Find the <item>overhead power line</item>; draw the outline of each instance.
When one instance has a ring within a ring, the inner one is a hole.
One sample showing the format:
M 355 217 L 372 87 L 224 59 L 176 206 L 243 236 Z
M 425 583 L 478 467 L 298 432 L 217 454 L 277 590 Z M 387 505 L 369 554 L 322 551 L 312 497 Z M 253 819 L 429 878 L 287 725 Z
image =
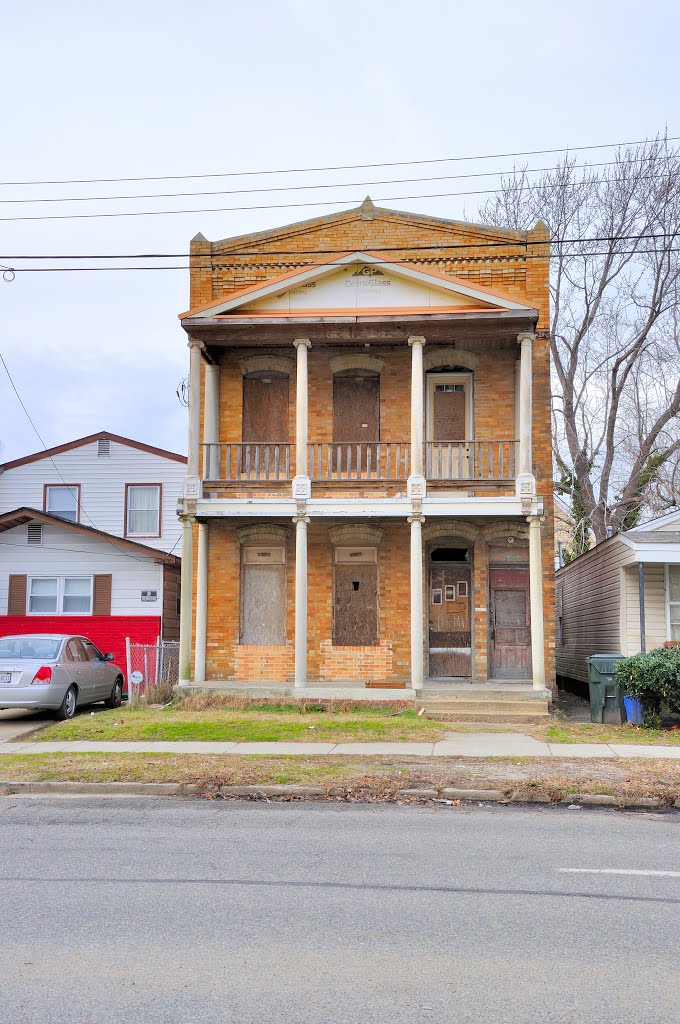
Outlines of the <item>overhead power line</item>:
M 324 166 L 252 170 L 188 174 L 80 179 L 27 180 L 0 182 L 0 186 L 21 186 L 75 184 L 88 184 L 216 178 L 301 173 L 310 173 L 406 166 L 421 166 L 442 163 L 464 162 L 476 160 L 498 159 L 572 152 L 581 152 L 618 147 L 643 145 L 655 140 L 644 139 L 582 146 L 571 146 L 537 150 L 448 157 L 413 160 Z M 678 141 L 680 137 L 663 138 L 664 143 Z
M 494 171 L 406 178 L 363 181 L 319 183 L 285 186 L 276 186 L 242 189 L 191 192 L 149 193 L 126 195 L 41 197 L 41 198 L 0 199 L 0 204 L 70 203 L 81 202 L 102 202 L 128 200 L 195 197 L 206 196 L 254 194 L 277 192 L 312 191 L 316 190 L 355 187 L 372 187 L 378 185 L 406 184 L 427 182 L 470 179 L 504 176 L 509 177 L 525 174 L 543 173 L 559 170 L 559 166 L 546 166 L 548 167 L 503 169 Z M 573 169 L 581 170 L 627 164 L 633 162 L 628 160 L 618 161 L 609 161 L 574 165 Z
M 217 212 L 244 212 L 260 210 L 293 209 L 316 207 L 340 206 L 359 207 L 362 201 L 361 197 L 352 199 L 316 200 L 294 203 L 259 204 L 244 206 L 209 208 L 106 212 L 100 213 L 56 214 L 0 217 L 0 222 L 14 222 L 117 218 L 198 214 Z M 535 186 L 530 183 L 526 185 L 508 186 L 499 188 L 428 194 L 404 195 L 380 197 L 376 199 L 378 203 L 420 199 L 462 197 L 490 194 L 501 192 L 525 191 Z M 626 179 L 594 179 L 593 184 L 615 183 Z M 569 188 L 579 186 L 582 182 L 557 183 L 557 187 Z M 657 174 L 644 176 L 640 179 L 650 181 L 666 176 Z
M 487 242 L 436 243 L 425 245 L 371 246 L 369 252 L 426 252 L 434 250 L 483 249 L 503 247 L 518 247 L 523 248 L 548 245 L 559 245 L 619 241 L 676 238 L 678 232 L 658 232 L 652 233 L 563 237 L 552 236 L 545 240 L 509 239 Z M 149 259 L 176 259 L 192 257 L 198 260 L 210 261 L 248 256 L 272 256 L 277 255 L 292 256 L 345 254 L 347 247 L 327 249 L 300 249 L 290 250 L 270 249 L 240 250 L 234 253 L 224 252 L 199 254 L 190 252 L 174 253 L 81 254 L 0 255 L 1 260 L 50 260 Z M 469 225 L 474 229 L 476 225 Z
M 101 272 L 108 271 L 157 271 L 188 270 L 193 269 L 189 264 L 168 266 L 106 266 L 88 267 L 84 266 L 66 267 L 38 267 L 16 268 L 17 273 Z M 226 264 L 212 263 L 212 269 L 251 269 L 281 267 L 280 263 L 237 263 Z M 680 252 L 680 248 L 654 249 L 641 249 L 637 248 L 617 250 L 617 255 L 642 255 L 667 254 L 671 252 Z M 585 253 L 581 252 L 560 253 L 560 256 L 565 259 L 571 257 L 594 257 L 611 255 L 609 250 Z M 452 257 L 456 263 L 479 261 L 480 257 L 470 256 Z M 545 254 L 521 254 L 521 260 L 546 259 Z M 348 268 L 348 263 L 326 263 L 324 267 Z M 392 261 L 377 261 L 370 266 L 394 266 Z M 406 258 L 399 263 L 421 263 L 423 259 L 415 258 Z M 498 260 L 519 258 L 516 256 L 497 256 Z M 310 269 L 316 264 L 304 264 L 300 269 Z M 442 262 L 437 257 L 432 257 L 430 262 Z M 270 282 L 264 281 L 258 282 L 263 285 Z

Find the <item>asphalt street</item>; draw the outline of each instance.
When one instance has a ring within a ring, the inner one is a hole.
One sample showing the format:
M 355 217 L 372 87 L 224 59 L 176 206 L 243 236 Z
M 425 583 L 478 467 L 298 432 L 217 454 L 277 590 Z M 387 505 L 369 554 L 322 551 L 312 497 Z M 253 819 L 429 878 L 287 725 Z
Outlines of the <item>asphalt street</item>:
M 628 814 L 594 810 L 235 803 L 183 799 L 0 798 L 0 1019 L 15 1024 L 70 1024 L 275 1022 L 283 1024 L 442 1022 L 612 1024 L 677 1024 L 679 1016 L 680 914 L 680 815 Z

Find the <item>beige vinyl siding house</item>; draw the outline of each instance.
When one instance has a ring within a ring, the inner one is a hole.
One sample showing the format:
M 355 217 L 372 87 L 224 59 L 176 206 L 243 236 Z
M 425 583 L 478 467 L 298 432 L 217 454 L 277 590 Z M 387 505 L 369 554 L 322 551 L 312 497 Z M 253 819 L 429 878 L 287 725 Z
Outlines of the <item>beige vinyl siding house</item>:
M 556 572 L 556 670 L 559 677 L 587 682 L 587 659 L 591 654 L 606 653 L 636 654 L 641 650 L 641 610 L 644 615 L 644 649 L 649 651 L 671 640 L 680 640 L 680 510 L 606 540 Z M 641 589 L 644 595 L 641 608 Z

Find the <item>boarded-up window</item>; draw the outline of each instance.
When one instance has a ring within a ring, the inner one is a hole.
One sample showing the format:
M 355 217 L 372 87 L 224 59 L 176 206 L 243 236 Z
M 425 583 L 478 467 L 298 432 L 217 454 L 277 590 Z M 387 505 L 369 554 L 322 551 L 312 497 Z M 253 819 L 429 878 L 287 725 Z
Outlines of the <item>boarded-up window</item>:
M 243 405 L 242 436 L 243 442 L 287 442 L 289 437 L 288 425 L 289 387 L 289 377 L 268 374 L 245 377 L 243 381 Z
M 286 610 L 285 547 L 244 547 L 241 574 L 242 604 L 241 643 L 252 645 L 281 645 L 286 643 Z
M 460 441 L 466 439 L 466 401 L 465 386 L 461 384 L 435 384 L 433 399 L 434 404 L 433 413 L 433 419 L 432 440 Z
M 380 388 L 379 376 L 375 374 L 339 373 L 333 377 L 333 440 L 346 442 L 375 441 L 380 440 L 379 409 Z
M 333 639 L 333 644 L 339 646 L 372 646 L 378 644 L 378 601 L 377 552 L 375 548 L 336 548 L 335 553 Z

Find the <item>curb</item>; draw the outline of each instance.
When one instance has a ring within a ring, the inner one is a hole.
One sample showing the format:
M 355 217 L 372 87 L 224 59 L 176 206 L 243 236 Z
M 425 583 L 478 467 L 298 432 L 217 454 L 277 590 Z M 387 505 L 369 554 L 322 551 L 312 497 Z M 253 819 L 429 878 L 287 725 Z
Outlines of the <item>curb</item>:
M 0 796 L 22 795 L 161 796 L 204 796 L 231 799 L 267 800 L 273 798 L 294 798 L 301 800 L 349 799 L 353 802 L 361 802 L 361 793 L 340 787 L 325 789 L 321 787 L 294 785 L 225 785 L 214 787 L 185 783 L 97 782 L 51 781 L 0 781 Z M 509 793 L 496 789 L 474 789 L 447 787 L 441 790 L 413 788 L 398 790 L 394 797 L 387 796 L 379 803 L 406 800 L 428 803 L 497 803 L 520 805 L 534 804 L 576 807 L 611 807 L 623 809 L 680 809 L 680 799 L 665 804 L 661 797 L 630 797 L 607 794 L 585 794 L 560 796 L 538 791 L 514 791 Z

